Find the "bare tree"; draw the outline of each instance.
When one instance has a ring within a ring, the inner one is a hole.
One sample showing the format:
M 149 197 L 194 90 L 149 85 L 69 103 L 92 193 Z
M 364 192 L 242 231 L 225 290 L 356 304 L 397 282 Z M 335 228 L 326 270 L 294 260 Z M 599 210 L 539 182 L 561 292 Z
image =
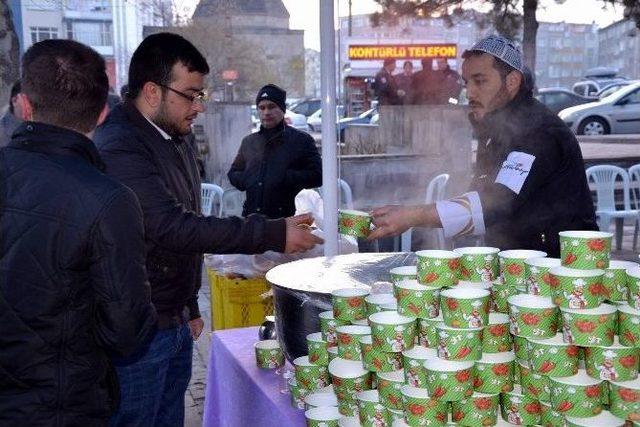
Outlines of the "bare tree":
M 0 101 L 3 106 L 7 101 L 11 86 L 19 77 L 19 45 L 18 38 L 13 23 L 11 11 L 6 1 L 0 1 Z

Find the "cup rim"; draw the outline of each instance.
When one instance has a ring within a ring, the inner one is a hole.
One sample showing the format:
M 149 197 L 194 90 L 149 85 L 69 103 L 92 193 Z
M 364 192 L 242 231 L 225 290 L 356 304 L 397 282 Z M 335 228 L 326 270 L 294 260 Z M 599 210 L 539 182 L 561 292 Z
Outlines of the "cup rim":
M 361 336 L 359 340 L 360 344 L 368 345 L 372 345 L 372 335 L 363 335 L 365 336 Z
M 380 403 L 379 392 L 376 388 L 371 390 L 366 390 L 359 392 L 356 393 L 356 398 L 359 402 L 360 401 L 375 403 Z
M 482 247 L 465 247 L 457 248 L 453 249 L 453 251 L 462 255 L 492 255 L 492 254 L 496 255 L 500 252 L 500 248 L 484 246 Z
M 328 369 L 330 374 L 339 378 L 352 379 L 367 375 L 370 371 L 365 370 L 360 360 L 349 360 L 338 357 L 335 358 L 329 362 Z M 341 372 L 346 371 L 348 372 Z
M 414 317 L 405 316 L 393 311 L 382 311 L 384 312 L 375 313 L 369 316 L 369 322 L 373 323 L 385 325 L 405 325 L 410 323 L 415 322 L 416 318 Z
M 463 281 L 459 281 L 457 285 L 453 286 L 456 288 L 463 289 L 481 289 L 490 290 L 492 286 L 493 286 L 491 282 L 481 282 Z
M 571 376 L 565 377 L 549 377 L 550 380 L 564 385 L 587 386 L 597 385 L 603 383 L 604 380 L 594 378 L 588 375 L 585 370 L 579 370 L 577 374 Z
M 363 326 L 369 326 L 368 321 L 367 319 L 354 319 L 356 320 L 352 320 L 351 323 L 352 325 Z
M 360 423 L 359 416 L 343 416 L 338 422 L 338 426 L 341 427 L 360 427 Z
M 510 296 L 507 300 L 508 304 L 518 307 L 537 309 L 543 309 L 556 308 L 556 305 L 552 301 L 550 297 L 541 296 L 528 294 L 519 294 Z
M 425 399 L 429 398 L 429 391 L 425 388 L 420 388 L 405 384 L 401 388 L 401 394 L 408 397 L 421 399 Z
M 407 280 L 401 280 L 395 283 L 393 287 L 397 287 L 401 289 L 405 289 L 419 291 L 426 291 L 431 288 L 421 284 L 415 279 L 409 279 Z M 434 287 L 430 287 L 433 289 L 438 289 L 440 288 Z
M 293 360 L 293 365 L 296 367 L 313 367 L 320 366 L 310 362 L 309 357 L 308 355 L 304 356 L 301 356 Z
M 566 237 L 567 238 L 578 238 L 582 239 L 603 238 L 612 238 L 614 233 L 598 231 L 578 230 L 569 230 L 567 231 L 562 231 L 558 233 L 560 238 Z
M 327 352 L 330 353 L 334 354 L 334 352 L 337 356 L 338 350 L 337 346 L 327 347 Z
M 378 377 L 391 382 L 399 382 L 404 383 L 405 379 L 404 372 L 403 368 L 399 370 L 387 372 L 377 372 L 376 374 Z
M 481 359 L 476 362 L 478 363 L 491 364 L 506 363 L 514 362 L 516 358 L 514 352 L 500 352 L 498 353 L 483 353 Z
M 337 333 L 341 333 L 349 335 L 353 335 L 362 336 L 371 335 L 371 327 L 367 326 L 355 325 L 343 325 L 337 327 L 336 330 Z
M 622 388 L 627 388 L 640 391 L 640 376 L 636 378 L 636 379 L 628 381 L 621 382 L 619 381 L 608 380 L 608 382 Z
M 460 259 L 461 255 L 452 251 L 442 250 L 431 249 L 427 250 L 421 250 L 414 253 L 419 258 L 425 258 L 456 259 Z
M 605 271 L 602 269 L 591 269 L 585 270 L 575 269 L 563 266 L 557 266 L 559 267 L 554 267 L 549 270 L 549 273 L 555 276 L 563 277 L 576 278 L 592 278 L 604 275 Z
M 337 289 L 332 291 L 332 296 L 337 297 L 347 297 L 345 298 L 354 297 L 365 297 L 370 294 L 370 290 L 362 287 L 352 287 L 350 288 L 343 288 Z
M 337 407 L 333 406 L 322 406 L 320 407 L 312 408 L 304 412 L 305 418 L 310 419 L 316 421 L 332 421 L 341 419 L 343 416 L 339 411 Z
M 323 339 L 322 338 L 322 332 L 313 332 L 315 333 L 308 334 L 306 337 L 307 341 L 318 342 L 327 342 Z
M 413 265 L 414 266 L 403 266 L 395 267 L 389 270 L 389 273 L 404 276 L 417 275 L 417 266 Z M 406 273 L 404 272 L 407 271 Z
M 639 279 L 640 281 L 640 266 L 637 265 L 635 266 L 625 269 L 627 275 L 632 277 L 635 279 Z
M 441 297 L 461 299 L 475 299 L 482 298 L 490 296 L 490 291 L 484 289 L 480 289 L 460 288 L 455 287 L 441 291 Z
M 500 324 L 509 323 L 510 321 L 509 317 L 506 313 L 490 312 L 489 315 L 488 326 Z
M 586 418 L 571 417 L 567 416 L 565 419 L 574 425 L 582 427 L 596 427 L 605 426 L 616 427 L 620 427 L 624 426 L 626 421 L 616 416 L 607 410 L 603 410 L 597 415 L 592 417 Z
M 305 402 L 316 407 L 327 406 L 337 406 L 338 404 L 337 396 L 333 393 L 323 392 L 315 392 L 308 394 L 305 398 Z M 313 398 L 320 399 L 326 399 L 331 402 L 335 401 L 335 404 L 329 402 L 327 405 L 319 404 L 314 404 L 308 401 L 315 399 Z
M 535 257 L 533 258 L 528 258 L 524 260 L 525 265 L 532 267 L 549 268 L 557 267 L 561 266 L 561 259 L 557 258 L 541 257 Z
M 266 350 L 281 349 L 280 345 L 278 341 L 273 339 L 269 339 L 271 340 L 265 340 L 257 341 L 254 345 L 255 348 L 259 350 Z
M 524 260 L 523 261 L 529 258 L 536 258 L 545 257 L 549 254 L 545 253 L 547 252 L 528 249 L 512 249 L 508 250 L 505 250 L 498 253 L 498 256 L 501 258 L 513 259 Z
M 596 307 L 588 309 L 575 309 L 560 307 L 561 312 L 566 313 L 577 314 L 596 315 L 600 315 L 604 314 L 606 315 L 615 314 L 617 311 L 617 307 L 610 304 L 603 303 Z
M 562 333 L 558 333 L 552 337 L 546 338 L 544 339 L 526 338 L 528 342 L 540 345 L 551 346 L 558 346 L 562 347 L 577 346 L 574 344 L 566 343 L 563 338 Z
M 371 218 L 371 217 L 370 213 L 363 211 L 351 209 L 338 209 L 339 214 L 342 214 L 354 216 L 358 216 Z
M 617 310 L 630 315 L 640 316 L 640 310 L 636 309 L 632 307 L 626 302 L 623 304 L 617 305 Z
M 365 302 L 370 304 L 377 305 L 382 305 L 395 301 L 395 296 L 391 293 L 383 293 L 381 294 L 370 294 L 366 297 L 365 298 Z
M 318 317 L 322 319 L 329 320 L 335 320 L 335 318 L 332 310 L 327 310 L 329 311 L 324 311 L 319 313 Z
M 438 359 L 429 359 L 424 362 L 423 366 L 427 369 L 436 372 L 456 372 L 461 371 L 472 368 L 476 364 L 472 361 L 461 361 L 447 360 L 436 358 Z
M 446 325 L 443 321 L 443 323 L 437 324 L 435 326 L 436 329 L 439 329 L 451 331 L 465 331 L 474 332 L 476 333 L 481 331 L 485 328 L 483 327 L 463 328 L 457 328 Z
M 393 311 L 397 310 L 397 301 L 396 301 L 380 305 L 381 308 L 386 311 Z
M 437 353 L 436 349 L 432 348 L 423 347 L 423 346 L 416 345 L 411 348 L 402 351 L 402 355 L 407 358 L 411 359 L 422 360 L 427 360 L 433 358 L 437 358 Z
M 628 269 L 636 267 L 640 267 L 640 264 L 639 264 L 635 262 L 622 260 L 610 260 L 609 262 L 609 266 L 604 270 L 628 270 Z
M 418 320 L 422 321 L 426 321 L 430 322 L 439 323 L 444 321 L 444 319 L 441 309 L 437 317 L 433 318 L 421 318 Z

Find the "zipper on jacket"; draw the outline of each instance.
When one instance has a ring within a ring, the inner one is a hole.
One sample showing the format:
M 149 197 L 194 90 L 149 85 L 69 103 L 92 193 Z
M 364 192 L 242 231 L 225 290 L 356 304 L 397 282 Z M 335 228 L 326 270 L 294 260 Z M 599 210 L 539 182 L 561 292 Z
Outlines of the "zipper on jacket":
M 175 152 L 178 157 L 179 165 L 184 175 L 185 180 L 192 185 L 192 181 L 184 160 L 183 155 L 178 148 L 176 143 L 172 140 L 168 141 L 172 146 Z M 194 197 L 192 193 L 193 189 L 188 195 L 188 198 L 191 206 L 188 208 L 195 209 Z

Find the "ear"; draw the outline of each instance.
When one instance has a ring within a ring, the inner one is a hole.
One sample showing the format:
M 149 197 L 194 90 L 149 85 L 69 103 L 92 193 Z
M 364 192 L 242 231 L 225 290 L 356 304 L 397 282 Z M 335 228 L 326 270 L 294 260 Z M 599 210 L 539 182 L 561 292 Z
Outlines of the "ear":
M 16 104 L 20 107 L 21 115 L 20 119 L 24 121 L 29 121 L 33 120 L 33 115 L 34 111 L 33 106 L 27 95 L 23 93 L 19 93 L 16 97 Z
M 105 104 L 105 105 L 98 118 L 96 125 L 96 127 L 100 126 L 106 119 L 110 111 L 108 104 Z
M 146 82 L 143 86 L 141 91 L 141 95 L 144 101 L 151 107 L 155 108 L 159 106 L 162 100 L 162 88 L 156 84 L 152 82 Z
M 511 71 L 506 77 L 506 85 L 509 92 L 514 93 L 518 91 L 523 83 L 523 76 L 520 72 L 516 71 Z

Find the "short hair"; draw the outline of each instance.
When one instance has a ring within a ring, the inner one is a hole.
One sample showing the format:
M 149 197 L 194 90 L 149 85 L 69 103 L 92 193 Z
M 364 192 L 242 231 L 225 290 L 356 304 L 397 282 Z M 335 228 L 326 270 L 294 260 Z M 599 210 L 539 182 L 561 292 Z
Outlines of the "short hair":
M 203 74 L 209 74 L 209 67 L 206 60 L 193 44 L 179 35 L 165 32 L 151 35 L 145 38 L 135 51 L 130 62 L 128 82 L 128 98 L 136 98 L 143 87 L 148 82 L 153 82 L 162 85 L 167 85 L 173 81 L 172 70 L 173 66 L 180 61 L 191 72 L 199 72 Z
M 34 116 L 36 120 L 53 125 L 72 129 L 86 134 L 95 128 L 100 114 L 105 107 L 109 86 L 104 59 L 93 49 L 73 40 L 51 39 L 35 43 L 24 54 L 22 60 L 22 91 L 28 98 L 34 110 Z
M 383 62 L 383 66 L 386 67 L 387 65 L 396 64 L 396 60 L 392 58 L 385 58 Z
M 467 51 L 463 56 L 465 59 L 469 57 L 474 56 L 478 57 L 483 55 L 487 55 L 493 58 L 493 66 L 498 72 L 502 80 L 505 81 L 508 74 L 514 71 L 518 71 L 518 70 L 495 56 L 483 51 Z
M 21 81 L 18 79 L 12 86 L 10 92 L 9 110 L 12 114 L 14 113 L 13 98 L 17 96 L 21 91 Z
M 409 66 L 413 67 L 413 65 L 412 61 L 407 60 L 407 62 L 406 60 L 403 64 L 403 68 L 407 66 L 407 65 L 411 65 Z

